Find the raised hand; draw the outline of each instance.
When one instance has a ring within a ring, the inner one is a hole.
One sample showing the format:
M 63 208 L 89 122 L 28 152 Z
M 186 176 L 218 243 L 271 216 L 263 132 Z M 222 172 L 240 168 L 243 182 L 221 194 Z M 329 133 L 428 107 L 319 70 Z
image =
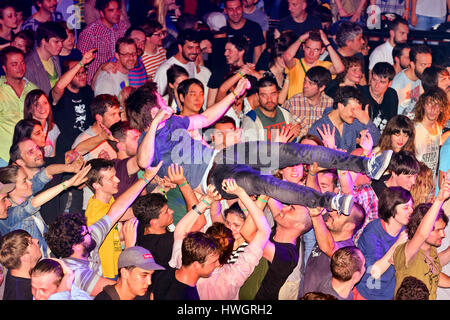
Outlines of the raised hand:
M 95 59 L 95 55 L 94 53 L 98 50 L 95 48 L 85 52 L 82 57 L 81 61 L 80 61 L 82 65 L 86 65 L 90 63 L 91 61 Z
M 321 137 L 325 147 L 327 147 L 331 149 L 336 149 L 335 138 L 335 133 L 336 127 L 333 126 L 333 128 L 331 131 L 330 126 L 328 123 L 325 127 L 325 124 L 322 124 L 322 127 L 323 131 L 318 127 L 317 126 L 317 131 L 318 131 Z
M 445 201 L 450 197 L 450 169 L 445 175 L 445 177 L 440 187 L 438 195 L 437 194 L 436 200 L 444 202 Z
M 371 135 L 369 131 L 367 130 L 362 130 L 360 133 L 360 139 L 359 144 L 362 148 L 364 150 L 364 154 L 367 155 L 368 155 L 372 152 L 373 144 L 373 140 Z
M 64 182 L 67 184 L 67 187 L 74 186 L 78 186 L 87 181 L 87 177 L 86 176 L 89 171 L 90 171 L 91 167 L 91 165 L 89 164 L 83 168 L 77 173 L 69 179 Z
M 228 193 L 236 195 L 238 195 L 243 192 L 245 192 L 243 188 L 238 185 L 235 180 L 236 179 L 224 179 L 222 183 L 222 189 Z
M 295 135 L 290 126 L 285 126 L 280 129 L 276 129 L 271 131 L 271 139 L 273 142 L 286 143 L 292 141 L 295 137 Z
M 217 190 L 214 185 L 211 184 L 207 186 L 206 195 L 205 197 L 209 198 L 210 201 L 207 201 L 211 203 L 214 201 L 217 201 L 221 199 L 221 195 L 220 194 Z
M 125 243 L 125 248 L 127 248 L 135 246 L 137 237 L 137 229 L 139 222 L 135 217 L 128 220 L 123 224 L 122 231 Z
M 356 108 L 353 112 L 356 119 L 360 122 L 365 125 L 367 125 L 370 120 L 369 109 L 369 105 L 367 104 L 364 109 L 364 110 L 361 108 Z
M 66 172 L 70 172 L 75 173 L 79 172 L 84 165 L 85 163 L 83 156 L 78 154 L 78 151 L 77 153 L 78 155 L 76 159 L 66 165 Z
M 173 183 L 179 185 L 185 182 L 186 180 L 185 175 L 184 177 L 183 167 L 180 165 L 174 163 L 170 165 L 168 169 L 168 175 L 167 179 L 168 179 Z
M 245 92 L 247 90 L 251 88 L 251 85 L 248 79 L 244 78 L 243 78 L 239 80 L 235 88 L 235 92 L 237 97 L 238 97 L 242 96 Z

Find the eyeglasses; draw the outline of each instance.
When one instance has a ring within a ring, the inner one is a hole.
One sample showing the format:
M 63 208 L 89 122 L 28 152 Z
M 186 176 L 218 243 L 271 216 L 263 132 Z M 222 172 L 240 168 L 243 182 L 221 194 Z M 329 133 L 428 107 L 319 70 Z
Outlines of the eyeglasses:
M 121 53 L 119 52 L 120 55 L 127 57 L 137 57 L 137 52 L 127 53 Z
M 91 233 L 90 229 L 86 226 L 86 231 L 80 236 L 84 237 L 89 234 L 90 236 L 91 234 Z
M 167 35 L 167 31 L 162 31 L 158 33 L 154 33 L 150 35 L 152 36 L 161 37 L 166 37 Z

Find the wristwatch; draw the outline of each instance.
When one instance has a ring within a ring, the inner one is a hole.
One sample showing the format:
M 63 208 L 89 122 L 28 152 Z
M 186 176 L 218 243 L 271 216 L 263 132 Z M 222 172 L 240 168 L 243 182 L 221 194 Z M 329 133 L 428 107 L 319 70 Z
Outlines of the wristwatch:
M 203 214 L 200 210 L 200 208 L 199 210 L 197 206 L 195 203 L 192 207 L 192 211 L 193 209 L 198 215 L 202 215 Z

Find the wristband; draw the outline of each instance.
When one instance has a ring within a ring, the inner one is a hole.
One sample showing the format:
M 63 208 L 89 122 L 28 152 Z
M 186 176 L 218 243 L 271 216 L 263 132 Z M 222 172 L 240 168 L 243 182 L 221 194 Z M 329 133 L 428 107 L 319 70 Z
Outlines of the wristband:
M 233 89 L 231 92 L 233 95 L 235 99 L 237 96 L 237 95 Z
M 331 46 L 331 43 L 327 43 L 329 44 L 325 45 L 325 49 L 326 48 L 329 46 Z
M 209 207 L 211 204 L 209 203 L 203 198 L 202 201 L 204 203 Z
M 139 178 L 143 180 L 148 184 L 149 183 L 149 179 L 148 181 L 144 176 L 142 176 Z
M 86 66 L 80 62 L 82 61 L 79 61 L 78 64 L 83 68 Z
M 159 191 L 163 194 L 165 195 L 166 193 L 167 192 L 163 190 L 165 189 L 162 189 L 159 185 L 157 186 Z
M 263 203 L 267 203 L 268 201 L 269 200 L 265 200 L 259 197 L 258 198 L 257 200 L 263 202 Z
M 67 190 L 67 187 L 63 181 L 61 184 L 64 190 Z
M 247 210 L 249 209 L 242 209 L 242 210 L 244 213 L 249 211 Z
M 300 44 L 304 41 L 302 39 L 298 39 L 298 41 Z
M 237 73 L 241 78 L 245 78 L 245 76 L 242 72 L 238 70 Z
M 186 181 L 184 182 L 183 183 L 178 186 L 181 187 L 182 187 L 188 184 L 188 182 Z
M 202 212 L 198 208 L 195 203 L 192 207 L 192 211 L 193 209 L 198 215 L 202 215 Z

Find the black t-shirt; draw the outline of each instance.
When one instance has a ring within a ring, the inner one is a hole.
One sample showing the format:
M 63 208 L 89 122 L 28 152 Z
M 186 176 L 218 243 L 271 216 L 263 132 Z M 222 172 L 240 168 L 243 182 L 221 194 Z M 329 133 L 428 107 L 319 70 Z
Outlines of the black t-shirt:
M 172 250 L 174 241 L 174 232 L 167 232 L 163 234 L 152 234 L 144 235 L 142 231 L 142 233 L 138 233 L 136 245 L 140 246 L 145 248 L 151 252 L 154 258 L 156 263 L 166 268 L 169 268 L 169 262 L 171 258 L 172 254 Z M 139 232 L 139 226 L 138 229 Z
M 321 29 L 322 27 L 320 19 L 315 16 L 308 14 L 306 19 L 303 23 L 298 23 L 294 21 L 291 15 L 289 15 L 280 20 L 279 24 L 277 29 L 281 32 L 283 31 L 290 30 L 294 31 L 297 36 L 300 36 L 305 33 L 311 30 L 316 29 Z
M 261 28 L 259 24 L 248 19 L 246 19 L 246 22 L 242 28 L 237 30 L 232 28 L 227 24 L 226 28 L 226 32 L 228 37 L 233 36 L 242 36 L 248 39 L 250 45 L 248 50 L 244 57 L 244 62 L 253 62 L 253 58 L 254 48 L 265 43 L 265 39 Z
M 72 144 L 78 135 L 89 128 L 94 122 L 90 109 L 90 104 L 94 96 L 94 93 L 90 86 L 86 86 L 80 89 L 79 93 L 74 93 L 66 88 L 63 95 L 55 106 L 52 106 L 54 121 L 60 129 L 61 133 L 58 138 L 56 144 L 56 155 L 58 158 L 64 155 L 65 152 L 71 149 Z
M 324 91 L 325 94 L 330 97 L 334 99 L 336 96 L 337 90 L 339 89 L 341 81 L 340 79 L 335 79 L 328 82 Z M 356 85 L 356 88 L 360 91 L 362 90 L 362 86 L 358 85 Z
M 11 275 L 9 270 L 5 278 L 5 287 L 4 291 L 3 300 L 33 300 L 31 288 L 31 279 L 16 277 Z
M 295 245 L 288 243 L 279 243 L 272 240 L 275 246 L 275 252 L 274 257 L 271 263 L 269 261 L 269 268 L 254 299 L 257 300 L 278 300 L 279 291 L 289 276 L 297 265 L 299 257 L 298 253 L 298 249 Z
M 154 300 L 200 300 L 196 286 L 192 287 L 183 283 L 179 282 L 175 277 L 175 273 L 176 269 L 170 268 L 153 274 L 152 279 L 152 291 L 154 294 Z
M 372 180 L 371 186 L 375 193 L 379 199 L 383 191 L 387 188 L 388 188 L 386 184 L 385 183 L 390 177 L 390 175 L 384 175 L 378 180 Z
M 369 84 L 361 88 L 361 92 L 366 99 L 366 101 L 369 105 L 369 114 L 372 121 L 382 133 L 388 121 L 397 114 L 398 102 L 398 97 L 397 93 L 394 89 L 389 87 L 385 93 L 381 104 L 378 104 L 373 98 L 370 93 L 369 88 Z

